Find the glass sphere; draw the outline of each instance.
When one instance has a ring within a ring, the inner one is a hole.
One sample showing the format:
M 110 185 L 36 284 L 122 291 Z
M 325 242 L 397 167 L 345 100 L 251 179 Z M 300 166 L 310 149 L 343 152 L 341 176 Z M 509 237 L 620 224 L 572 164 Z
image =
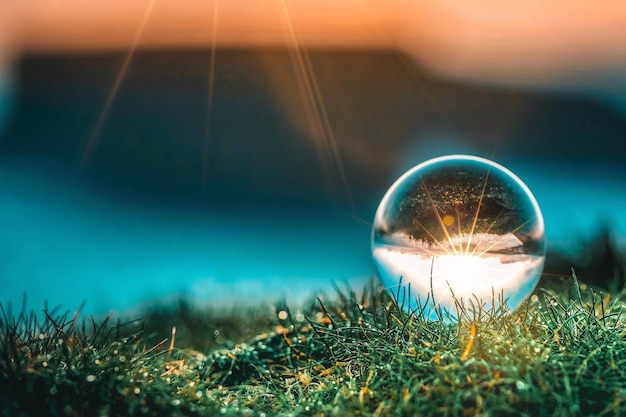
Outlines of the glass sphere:
M 480 314 L 481 309 L 491 310 L 503 307 L 513 311 L 531 294 L 539 279 L 545 259 L 545 242 L 543 218 L 536 200 L 526 185 L 510 171 L 495 162 L 474 156 L 452 155 L 432 159 L 414 167 L 399 178 L 385 194 L 376 212 L 372 233 L 372 253 L 381 281 L 388 291 L 407 312 L 423 315 L 426 319 L 456 322 L 461 314 L 473 318 Z

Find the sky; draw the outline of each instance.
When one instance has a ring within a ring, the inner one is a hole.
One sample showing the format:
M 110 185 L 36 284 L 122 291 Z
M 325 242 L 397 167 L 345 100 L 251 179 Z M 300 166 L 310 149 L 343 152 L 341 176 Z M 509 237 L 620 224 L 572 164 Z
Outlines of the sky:
M 102 314 L 130 310 L 145 302 L 181 296 L 213 304 L 305 299 L 317 291 L 333 293 L 331 281 L 348 281 L 357 287 L 375 274 L 370 248 L 370 226 L 378 202 L 394 180 L 411 167 L 430 158 L 447 154 L 466 153 L 490 158 L 510 169 L 530 187 L 544 214 L 549 245 L 572 250 L 581 239 L 592 236 L 600 223 L 607 222 L 620 243 L 626 235 L 625 148 L 626 119 L 623 111 L 598 97 L 479 85 L 439 77 L 395 52 L 319 51 L 310 55 L 319 91 L 313 103 L 304 104 L 288 53 L 280 50 L 219 50 L 210 112 L 206 74 L 210 55 L 207 50 L 146 51 L 135 56 L 100 128 L 96 128 L 124 55 L 117 53 L 26 56 L 16 65 L 16 84 L 2 96 L 4 119 L 0 140 L 0 302 L 19 305 L 25 292 L 33 309 L 47 301 L 72 309 L 87 300 L 85 313 Z M 93 145 L 91 154 L 84 153 L 88 142 Z M 327 123 L 312 123 L 316 116 Z

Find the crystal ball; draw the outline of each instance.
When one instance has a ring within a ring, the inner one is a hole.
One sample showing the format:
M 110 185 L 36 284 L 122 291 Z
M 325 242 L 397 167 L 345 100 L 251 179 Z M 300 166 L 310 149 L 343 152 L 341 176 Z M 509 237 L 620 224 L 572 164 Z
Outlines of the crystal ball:
M 495 162 L 479 157 L 463 155 L 452 155 L 431 159 L 414 167 L 399 178 L 387 191 L 377 209 L 372 230 L 372 253 L 381 282 L 394 299 L 409 313 L 421 315 L 426 319 L 455 322 L 464 317 L 474 318 L 482 316 L 487 311 L 513 311 L 531 294 L 539 279 L 545 260 L 544 222 L 538 203 L 527 186 L 512 172 Z

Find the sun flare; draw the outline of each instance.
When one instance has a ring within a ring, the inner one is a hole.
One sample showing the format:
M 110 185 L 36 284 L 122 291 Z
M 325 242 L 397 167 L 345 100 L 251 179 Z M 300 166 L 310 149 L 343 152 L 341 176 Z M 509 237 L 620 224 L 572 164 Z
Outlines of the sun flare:
M 434 260 L 433 271 L 433 278 L 443 278 L 450 282 L 461 283 L 467 283 L 470 291 L 473 283 L 478 280 L 489 276 L 489 270 L 484 270 L 484 263 L 481 257 L 474 255 L 459 254 L 455 255 L 443 255 Z

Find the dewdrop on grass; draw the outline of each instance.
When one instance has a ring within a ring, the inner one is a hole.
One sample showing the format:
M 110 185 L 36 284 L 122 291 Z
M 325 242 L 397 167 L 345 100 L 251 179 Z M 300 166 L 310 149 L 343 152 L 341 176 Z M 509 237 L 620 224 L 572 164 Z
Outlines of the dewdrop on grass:
M 539 279 L 545 259 L 545 242 L 543 218 L 536 200 L 526 185 L 509 170 L 487 159 L 463 155 L 452 155 L 429 160 L 411 169 L 397 180 L 386 193 L 377 209 L 372 232 L 372 253 L 381 281 L 389 293 L 401 303 L 405 311 L 421 314 L 426 318 L 451 322 L 458 320 L 459 311 L 467 312 L 470 318 L 478 312 L 479 303 L 487 309 L 498 308 L 504 303 L 508 309 L 514 310 L 531 294 Z

